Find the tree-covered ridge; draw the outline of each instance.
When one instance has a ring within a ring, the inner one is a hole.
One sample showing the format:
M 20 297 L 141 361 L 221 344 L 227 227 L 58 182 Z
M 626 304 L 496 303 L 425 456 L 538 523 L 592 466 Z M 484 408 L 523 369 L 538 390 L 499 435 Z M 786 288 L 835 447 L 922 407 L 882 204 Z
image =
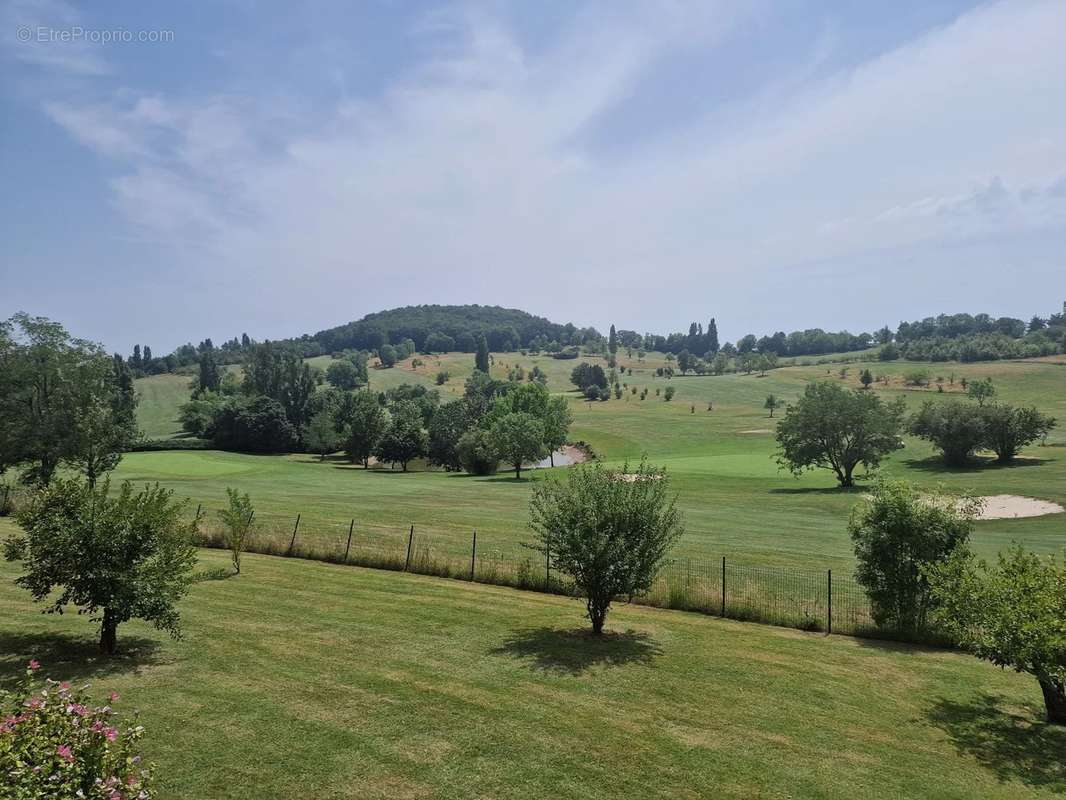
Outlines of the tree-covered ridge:
M 419 350 L 475 352 L 479 335 L 484 335 L 490 350 L 500 352 L 526 347 L 546 350 L 552 342 L 560 346 L 579 345 L 603 338 L 593 327 L 579 328 L 572 323 L 558 324 L 520 310 L 474 304 L 470 305 L 429 305 L 409 306 L 368 314 L 360 320 L 324 330 L 298 340 L 308 351 L 308 355 L 352 349 L 375 350 L 385 344 L 394 344 L 410 338 Z

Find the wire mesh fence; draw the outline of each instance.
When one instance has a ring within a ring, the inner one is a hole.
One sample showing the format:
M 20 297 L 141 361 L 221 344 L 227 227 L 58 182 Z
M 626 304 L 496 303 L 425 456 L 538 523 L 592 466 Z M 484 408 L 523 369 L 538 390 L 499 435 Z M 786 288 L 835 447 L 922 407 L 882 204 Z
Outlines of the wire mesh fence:
M 575 595 L 573 583 L 556 569 L 546 555 L 514 541 L 496 541 L 471 531 L 465 547 L 461 547 L 454 534 L 443 536 L 411 526 L 405 529 L 362 524 L 355 520 L 325 523 L 316 519 L 311 524 L 299 517 L 256 519 L 256 529 L 245 549 L 251 552 L 402 571 L 559 594 Z M 725 557 L 718 559 L 668 558 L 647 594 L 631 598 L 634 603 L 691 611 L 806 630 L 885 638 L 929 640 L 928 636 L 908 636 L 876 626 L 867 593 L 850 575 L 818 570 L 748 564 Z M 198 534 L 205 547 L 226 548 L 225 533 L 215 514 L 202 511 Z

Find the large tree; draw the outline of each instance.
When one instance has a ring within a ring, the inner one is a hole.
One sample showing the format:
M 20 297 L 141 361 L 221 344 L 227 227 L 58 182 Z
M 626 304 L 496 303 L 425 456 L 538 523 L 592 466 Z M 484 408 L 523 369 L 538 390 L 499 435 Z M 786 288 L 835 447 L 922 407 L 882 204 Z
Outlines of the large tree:
M 966 547 L 981 502 L 974 498 L 957 498 L 947 494 L 919 489 L 902 482 L 879 483 L 853 510 L 848 527 L 857 559 L 856 578 L 870 596 L 873 618 L 879 626 L 902 631 L 913 631 L 925 628 L 933 603 L 926 572 L 933 565 L 940 563 L 958 549 Z
M 681 514 L 669 493 L 665 473 L 642 462 L 635 473 L 623 474 L 605 469 L 602 465 L 572 467 L 564 480 L 543 480 L 534 486 L 531 502 L 531 525 L 537 539 L 531 546 L 545 555 L 552 567 L 570 576 L 586 602 L 587 612 L 595 634 L 601 634 L 612 600 L 617 597 L 631 597 L 648 591 L 670 546 L 678 540 L 683 532 Z
M 127 481 L 116 494 L 111 492 L 108 480 L 94 488 L 86 482 L 59 478 L 43 488 L 17 518 L 23 532 L 5 542 L 5 554 L 9 560 L 22 560 L 25 572 L 15 583 L 29 590 L 37 601 L 47 601 L 47 612 L 61 612 L 69 603 L 100 621 L 100 648 L 106 655 L 115 652 L 118 625 L 134 618 L 142 619 L 176 637 L 181 634 L 176 603 L 187 592 L 197 553 L 192 538 L 193 524 L 183 517 L 184 504 L 173 501 L 171 491 L 151 485 L 136 494 Z
M 21 464 L 24 481 L 43 485 L 50 481 L 59 465 L 64 461 L 82 470 L 91 481 L 117 464 L 122 452 L 136 436 L 135 403 L 131 374 L 119 360 L 108 357 L 97 344 L 70 337 L 62 325 L 46 319 L 19 314 L 0 324 L 0 470 Z
M 932 591 L 939 604 L 933 616 L 937 626 L 978 657 L 997 665 L 1033 675 L 1042 689 L 1048 721 L 1066 726 L 1066 566 L 1028 552 L 1016 544 L 993 565 L 977 560 L 969 553 L 961 552 L 947 562 L 930 571 Z
M 566 397 L 553 397 L 549 400 L 545 415 L 542 420 L 544 428 L 545 445 L 549 452 L 550 462 L 554 467 L 554 453 L 566 443 L 570 426 L 573 420 L 573 416 Z
M 797 475 L 806 469 L 823 468 L 831 469 L 842 487 L 854 486 L 854 469 L 861 463 L 868 472 L 876 469 L 885 455 L 904 446 L 900 437 L 906 405 L 902 398 L 886 405 L 873 393 L 849 390 L 833 382 L 813 382 L 808 385 L 799 401 L 789 407 L 777 427 L 776 436 L 779 446 L 778 463 Z

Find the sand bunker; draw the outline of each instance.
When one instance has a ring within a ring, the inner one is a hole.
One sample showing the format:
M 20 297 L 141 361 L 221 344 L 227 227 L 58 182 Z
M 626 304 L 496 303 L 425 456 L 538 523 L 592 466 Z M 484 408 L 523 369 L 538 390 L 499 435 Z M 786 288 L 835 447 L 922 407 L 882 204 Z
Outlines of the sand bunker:
M 771 429 L 753 429 L 749 430 L 738 431 L 743 434 L 765 434 L 775 432 Z
M 978 518 L 983 520 L 1033 517 L 1065 512 L 1063 506 L 1053 502 L 1020 496 L 1012 495 L 995 495 L 980 497 L 982 505 Z

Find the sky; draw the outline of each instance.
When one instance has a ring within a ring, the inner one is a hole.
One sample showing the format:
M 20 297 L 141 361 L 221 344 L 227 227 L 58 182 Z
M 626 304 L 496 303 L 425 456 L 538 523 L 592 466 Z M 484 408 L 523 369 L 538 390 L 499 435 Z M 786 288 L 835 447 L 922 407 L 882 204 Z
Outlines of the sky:
M 866 331 L 943 311 L 1022 316 L 1059 311 L 1066 296 L 1066 3 L 1061 0 L 869 2 L 802 0 L 426 3 L 373 0 L 360 2 L 68 3 L 61 0 L 9 0 L 0 15 L 0 317 L 20 310 L 61 320 L 74 333 L 125 353 L 138 341 L 161 353 L 208 336 L 219 342 L 245 331 L 258 340 L 312 333 L 385 308 L 422 303 L 481 303 L 517 307 L 559 322 L 665 333 L 715 316 L 722 339 L 812 327 Z

